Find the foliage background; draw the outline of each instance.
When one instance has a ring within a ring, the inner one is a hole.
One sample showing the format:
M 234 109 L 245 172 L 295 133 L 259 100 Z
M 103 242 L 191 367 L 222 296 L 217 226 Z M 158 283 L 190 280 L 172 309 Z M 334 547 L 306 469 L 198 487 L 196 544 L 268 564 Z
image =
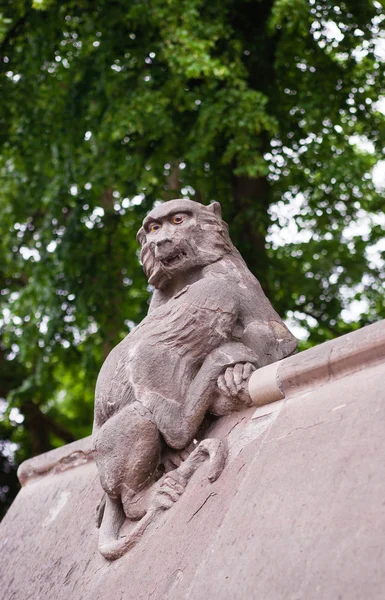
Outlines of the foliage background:
M 203 202 L 220 201 L 234 241 L 276 307 L 301 336 L 303 349 L 384 317 L 384 204 L 382 190 L 372 182 L 384 169 L 384 1 L 374 0 L 140 0 L 108 1 L 2 0 L 0 4 L 1 105 L 0 112 L 0 364 L 0 504 L 3 512 L 18 490 L 15 469 L 20 460 L 91 433 L 94 383 L 104 356 L 146 313 L 149 291 L 137 259 L 135 234 L 145 213 L 157 202 L 184 195 Z

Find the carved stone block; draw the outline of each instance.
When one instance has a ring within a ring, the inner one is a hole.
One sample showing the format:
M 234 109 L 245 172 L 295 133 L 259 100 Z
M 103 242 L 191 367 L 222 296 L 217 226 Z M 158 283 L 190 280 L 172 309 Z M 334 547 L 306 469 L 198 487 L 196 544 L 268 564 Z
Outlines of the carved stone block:
M 207 206 L 188 200 L 172 200 L 155 208 L 147 215 L 137 236 L 142 247 L 141 258 L 149 283 L 155 287 L 147 317 L 110 353 L 101 369 L 96 386 L 94 430 L 94 453 L 106 499 L 100 511 L 100 551 L 106 558 L 116 559 L 132 547 L 159 513 L 171 507 L 183 492 L 189 479 L 204 459 L 210 459 L 208 480 L 215 481 L 223 469 L 227 453 L 225 441 L 218 439 L 201 439 L 205 426 L 212 419 L 252 405 L 247 383 L 254 370 L 290 355 L 297 348 L 297 342 L 272 307 L 259 284 L 232 243 L 218 203 Z

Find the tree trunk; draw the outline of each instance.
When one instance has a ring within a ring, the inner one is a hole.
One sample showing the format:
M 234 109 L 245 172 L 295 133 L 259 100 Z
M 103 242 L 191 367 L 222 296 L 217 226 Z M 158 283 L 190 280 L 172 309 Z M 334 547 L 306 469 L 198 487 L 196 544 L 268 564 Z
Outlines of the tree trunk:
M 270 192 L 269 183 L 265 177 L 257 178 L 240 177 L 232 176 L 233 210 L 229 224 L 233 239 L 250 269 L 260 282 L 266 294 L 268 295 L 268 276 L 269 260 L 266 247 L 266 237 L 270 220 L 268 210 L 270 203 Z
M 50 441 L 50 432 L 57 436 L 65 442 L 69 443 L 75 440 L 74 435 L 61 425 L 57 423 L 47 415 L 44 414 L 37 405 L 31 402 L 26 402 L 21 409 L 21 410 L 25 418 L 25 427 L 31 437 L 32 451 L 33 455 L 41 454 L 52 449 L 52 445 Z
M 119 265 L 119 257 L 114 243 L 116 232 L 120 222 L 120 216 L 114 210 L 113 188 L 106 188 L 102 194 L 101 203 L 105 212 L 104 225 L 104 230 L 107 237 L 104 258 L 107 264 L 113 264 L 117 265 L 116 272 L 116 285 L 109 290 L 106 305 L 102 310 L 105 312 L 107 317 L 104 325 L 100 330 L 100 334 L 102 338 L 103 360 L 105 360 L 112 349 L 117 343 L 119 333 L 123 326 L 120 313 L 121 291 L 120 285 L 122 276 L 121 269 L 123 265 L 123 259 Z
M 167 201 L 178 198 L 180 197 L 181 187 L 182 187 L 181 182 L 179 178 L 180 173 L 179 164 L 179 160 L 171 160 L 170 163 L 170 173 L 167 178 L 167 182 L 164 191 L 162 195 L 164 201 Z

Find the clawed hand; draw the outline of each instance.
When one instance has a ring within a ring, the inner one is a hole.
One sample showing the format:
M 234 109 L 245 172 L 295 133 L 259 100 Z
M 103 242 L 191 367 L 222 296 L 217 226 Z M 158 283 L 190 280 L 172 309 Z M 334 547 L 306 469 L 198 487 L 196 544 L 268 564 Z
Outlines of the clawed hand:
M 232 396 L 234 397 L 239 395 L 246 390 L 247 382 L 250 376 L 255 369 L 255 367 L 250 363 L 237 363 L 236 365 L 227 368 L 224 374 L 220 375 L 217 381 L 217 385 L 221 392 L 227 396 Z

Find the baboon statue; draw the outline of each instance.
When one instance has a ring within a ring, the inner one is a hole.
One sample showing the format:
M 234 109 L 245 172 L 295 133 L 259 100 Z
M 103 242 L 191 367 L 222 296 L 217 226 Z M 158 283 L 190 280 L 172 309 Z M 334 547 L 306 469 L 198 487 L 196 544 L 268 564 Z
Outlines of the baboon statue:
M 183 492 L 189 478 L 203 460 L 209 459 L 208 478 L 213 481 L 220 475 L 226 460 L 225 442 L 217 439 L 199 439 L 199 432 L 207 415 L 221 416 L 252 405 L 248 390 L 248 380 L 254 370 L 292 354 L 298 343 L 275 311 L 229 238 L 227 225 L 222 221 L 220 204 L 216 202 L 208 206 L 187 199 L 175 199 L 157 206 L 145 218 L 136 238 L 142 246 L 141 259 L 149 283 L 155 288 L 146 318 L 113 349 L 102 366 L 96 385 L 93 439 L 95 458 L 106 499 L 99 512 L 99 550 L 107 558 L 114 561 L 136 543 L 157 513 L 171 507 Z M 128 527 L 129 531 L 124 537 L 119 531 Z M 173 451 L 180 459 L 172 461 Z

